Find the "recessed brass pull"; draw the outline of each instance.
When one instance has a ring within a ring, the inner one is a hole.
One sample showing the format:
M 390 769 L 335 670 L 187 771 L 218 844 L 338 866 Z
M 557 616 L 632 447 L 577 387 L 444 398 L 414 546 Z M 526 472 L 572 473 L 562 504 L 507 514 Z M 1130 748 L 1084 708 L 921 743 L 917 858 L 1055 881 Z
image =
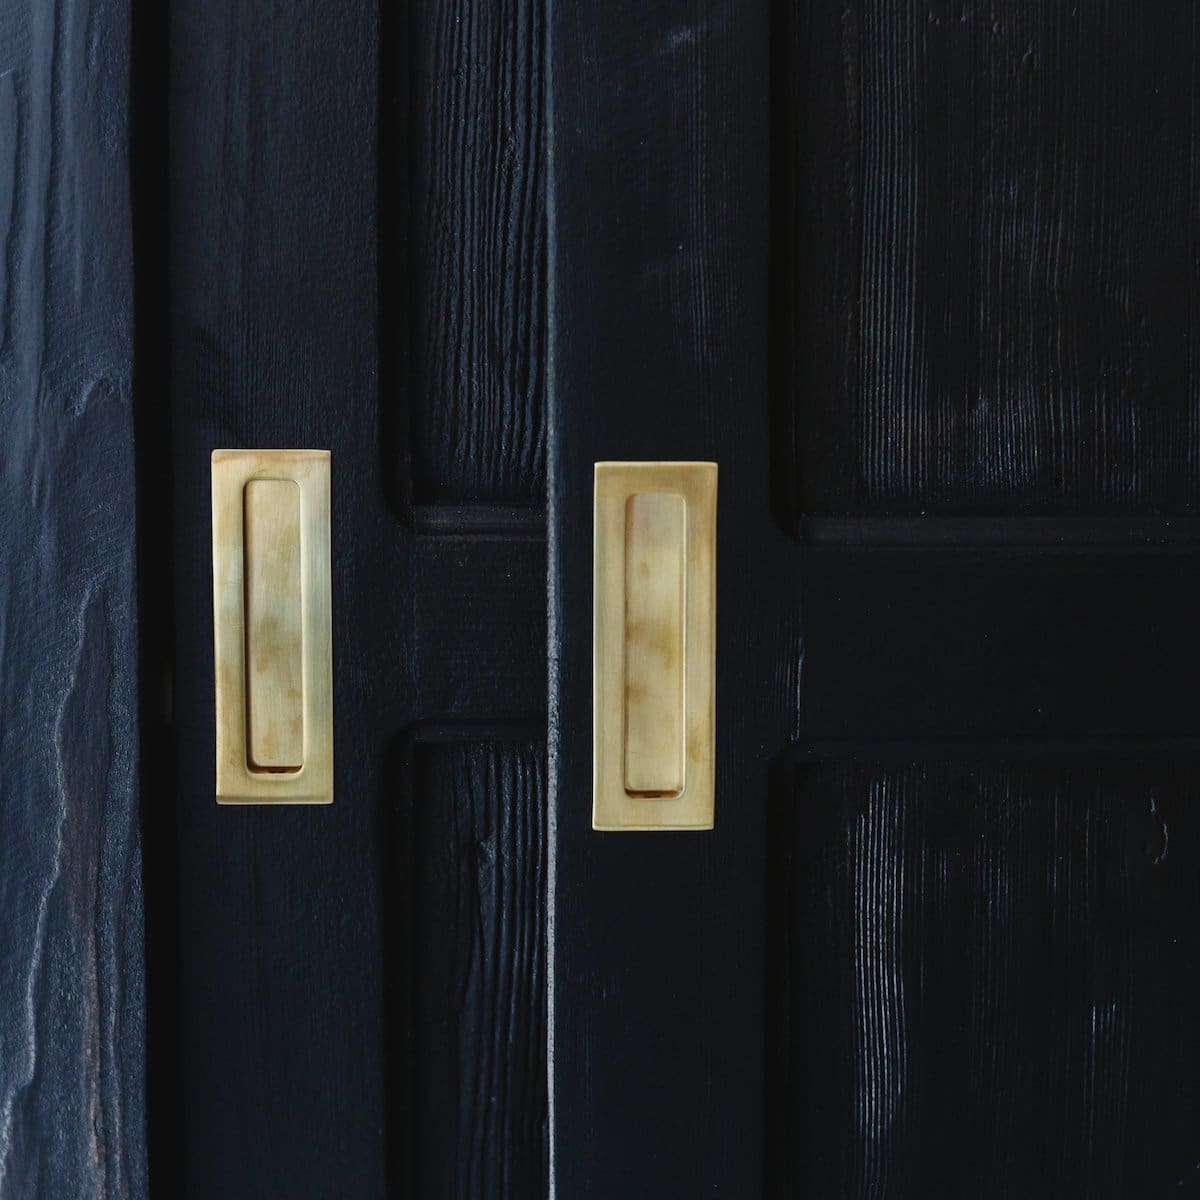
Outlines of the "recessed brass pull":
M 212 455 L 214 638 L 216 674 L 216 791 L 219 804 L 319 804 L 332 802 L 332 695 L 330 537 L 330 457 L 328 451 L 216 451 Z
M 679 830 L 712 828 L 714 819 L 716 463 L 604 462 L 595 464 L 594 591 L 594 770 L 593 827 L 598 830 Z
M 245 580 L 245 615 L 248 765 L 252 771 L 298 772 L 303 766 L 303 658 L 302 599 L 300 583 L 300 491 L 293 480 L 255 479 L 245 484 L 243 565 Z

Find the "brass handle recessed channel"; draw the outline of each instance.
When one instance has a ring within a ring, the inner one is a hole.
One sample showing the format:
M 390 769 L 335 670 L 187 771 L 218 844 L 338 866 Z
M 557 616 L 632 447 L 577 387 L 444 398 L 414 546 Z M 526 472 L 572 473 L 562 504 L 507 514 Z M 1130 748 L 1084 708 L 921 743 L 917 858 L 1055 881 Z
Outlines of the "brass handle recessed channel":
M 246 663 L 248 765 L 252 771 L 295 772 L 303 766 L 303 606 L 300 579 L 300 488 L 293 480 L 255 479 L 247 483 L 244 490 L 245 653 Z
M 663 493 L 635 493 L 626 500 L 624 604 L 624 689 L 625 711 L 624 782 L 629 796 L 677 797 L 684 787 L 684 666 L 686 526 L 687 510 L 682 495 Z
M 332 802 L 333 766 L 330 536 L 330 457 L 328 451 L 216 451 L 212 455 L 216 765 L 216 799 L 223 804 L 321 804 Z
M 593 826 L 599 830 L 675 830 L 712 828 L 714 816 L 716 464 L 649 462 L 595 464 L 594 626 L 594 763 Z

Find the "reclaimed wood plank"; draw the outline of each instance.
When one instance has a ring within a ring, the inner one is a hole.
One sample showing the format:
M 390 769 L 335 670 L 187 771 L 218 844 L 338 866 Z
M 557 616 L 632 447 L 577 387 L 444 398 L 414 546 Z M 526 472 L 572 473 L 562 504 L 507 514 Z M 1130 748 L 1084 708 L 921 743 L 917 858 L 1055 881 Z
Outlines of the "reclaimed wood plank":
M 147 1193 L 143 907 L 138 792 L 138 676 L 133 378 L 133 287 L 130 178 L 130 10 L 126 0 L 6 2 L 0 4 L 0 464 L 0 1041 L 0 1196 L 146 1197 Z

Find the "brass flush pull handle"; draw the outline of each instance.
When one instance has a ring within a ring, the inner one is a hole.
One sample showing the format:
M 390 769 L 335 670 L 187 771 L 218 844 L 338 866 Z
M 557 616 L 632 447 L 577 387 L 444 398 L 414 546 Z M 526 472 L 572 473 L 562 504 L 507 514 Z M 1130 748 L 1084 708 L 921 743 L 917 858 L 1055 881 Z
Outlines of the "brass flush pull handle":
M 216 674 L 216 788 L 218 804 L 319 804 L 332 802 L 332 688 L 330 535 L 330 456 L 326 450 L 215 451 L 212 455 L 214 638 Z
M 716 464 L 696 462 L 598 462 L 594 468 L 594 770 L 593 827 L 598 830 L 666 830 L 711 829 L 714 821 Z

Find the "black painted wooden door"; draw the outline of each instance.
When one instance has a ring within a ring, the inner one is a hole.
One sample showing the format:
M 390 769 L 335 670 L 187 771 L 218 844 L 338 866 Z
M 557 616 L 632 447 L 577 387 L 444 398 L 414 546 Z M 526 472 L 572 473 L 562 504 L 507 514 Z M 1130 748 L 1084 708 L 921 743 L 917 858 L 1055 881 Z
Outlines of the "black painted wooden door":
M 551 338 L 551 785 L 555 818 L 551 1012 L 554 1181 L 570 1200 L 646 1197 L 1161 1196 L 1200 1189 L 1200 1042 L 1196 1034 L 1200 901 L 1199 391 L 1197 385 L 1197 6 L 1045 3 L 617 3 L 552 7 Z M 595 834 L 590 827 L 591 464 L 598 459 L 713 459 L 719 463 L 717 827 L 709 834 Z
M 0 492 L 0 1002 L 0 1195 L 358 1200 L 1175 1195 L 1199 1191 L 1200 693 L 1200 387 L 1197 369 L 1197 3 L 915 0 L 417 0 L 405 5 L 307 0 L 41 0 L 0 4 Z M 599 458 L 715 459 L 720 465 L 717 828 L 704 835 L 595 834 L 591 829 L 591 465 Z M 213 794 L 209 452 L 239 445 L 333 450 L 336 799 L 329 809 L 217 809 Z
M 158 1022 L 151 1041 L 157 1120 L 151 1128 L 151 1173 L 162 1195 L 211 1200 L 537 1197 L 547 1195 L 546 944 L 547 845 L 544 16 L 539 4 L 455 2 L 388 6 L 261 0 L 173 0 L 170 6 L 169 207 L 170 415 L 174 485 L 174 726 L 179 804 L 169 877 L 175 913 L 157 924 L 174 949 L 151 980 Z M 209 455 L 217 447 L 319 447 L 331 450 L 335 776 L 330 808 L 218 808 L 214 801 Z

